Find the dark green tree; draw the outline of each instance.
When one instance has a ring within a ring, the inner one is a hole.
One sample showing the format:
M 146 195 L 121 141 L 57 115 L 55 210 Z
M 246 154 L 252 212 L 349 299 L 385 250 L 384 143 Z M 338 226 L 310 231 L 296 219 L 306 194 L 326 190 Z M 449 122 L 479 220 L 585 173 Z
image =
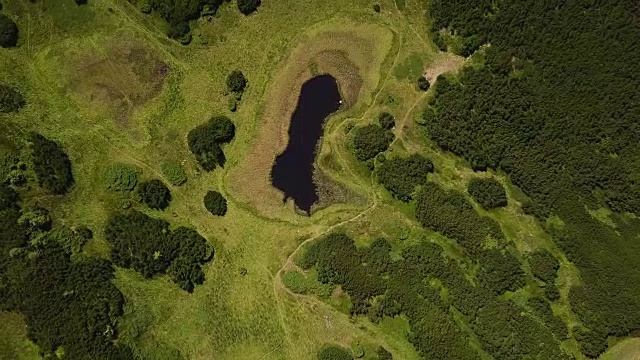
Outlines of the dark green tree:
M 164 220 L 153 218 L 137 211 L 128 213 L 114 215 L 107 223 L 105 230 L 105 238 L 113 245 L 112 249 L 111 258 L 116 265 L 127 268 L 133 268 L 147 278 L 150 278 L 157 274 L 165 272 L 172 262 L 178 256 L 179 245 L 170 236 L 169 223 Z
M 361 161 L 365 161 L 373 158 L 378 154 L 387 150 L 394 137 L 392 133 L 383 129 L 383 128 L 378 125 L 373 125 L 373 124 L 355 128 L 354 132 L 352 146 L 357 159 Z
M 378 118 L 378 121 L 380 125 L 383 129 L 390 130 L 395 126 L 395 119 L 393 115 L 387 112 L 381 112 Z
M 318 360 L 354 360 L 350 350 L 337 345 L 329 344 L 325 344 L 318 353 Z
M 195 285 L 202 284 L 204 280 L 204 274 L 199 263 L 195 262 L 188 258 L 184 257 L 177 257 L 167 269 L 167 273 L 171 278 L 179 287 L 188 292 L 193 292 Z
M 9 209 L 14 209 L 18 207 L 19 196 L 12 188 L 5 184 L 0 183 L 0 212 Z
M 425 91 L 429 90 L 430 86 L 430 84 L 426 77 L 422 76 L 420 77 L 419 77 L 417 81 L 418 87 L 421 91 Z
M 222 115 L 212 117 L 209 121 L 209 125 L 212 130 L 212 134 L 215 141 L 219 143 L 228 143 L 234 138 L 235 134 L 235 124 L 227 117 Z
M 155 179 L 140 183 L 137 192 L 140 199 L 144 204 L 153 209 L 164 210 L 169 204 L 171 200 L 171 195 L 170 191 L 162 181 Z
M 247 81 L 243 74 L 240 70 L 234 70 L 227 76 L 226 83 L 227 87 L 230 92 L 240 93 L 244 92 L 246 85 L 247 85 Z
M 188 143 L 190 151 L 195 155 L 196 159 L 206 171 L 211 171 L 218 165 L 223 166 L 225 161 L 224 154 L 220 148 L 220 144 L 231 141 L 235 135 L 235 126 L 231 120 L 225 116 L 216 116 L 210 119 L 208 123 L 198 126 L 190 131 L 188 135 Z
M 239 11 L 245 15 L 248 15 L 252 13 L 257 10 L 257 9 L 260 4 L 260 0 L 237 0 L 237 4 Z
M 48 139 L 41 135 L 36 133 L 31 133 L 31 142 L 33 153 L 33 166 L 40 186 L 54 194 L 59 195 L 66 193 L 73 183 L 73 178 L 71 170 L 71 162 L 61 146 L 54 141 Z
M 468 185 L 468 192 L 483 208 L 488 209 L 507 206 L 508 202 L 507 197 L 504 187 L 498 181 L 493 178 L 472 178 Z
M 0 84 L 0 112 L 5 113 L 16 112 L 20 110 L 26 103 L 24 97 L 18 91 L 13 88 L 3 84 Z
M 0 13 L 0 47 L 6 48 L 15 47 L 17 44 L 19 31 L 17 26 L 14 21 L 5 15 Z
M 206 209 L 212 214 L 218 216 L 224 216 L 227 211 L 227 202 L 225 198 L 219 192 L 215 191 L 208 191 L 204 198 L 204 204 Z
M 373 8 L 376 13 L 380 13 L 381 9 L 381 6 L 379 4 L 375 4 L 374 3 Z

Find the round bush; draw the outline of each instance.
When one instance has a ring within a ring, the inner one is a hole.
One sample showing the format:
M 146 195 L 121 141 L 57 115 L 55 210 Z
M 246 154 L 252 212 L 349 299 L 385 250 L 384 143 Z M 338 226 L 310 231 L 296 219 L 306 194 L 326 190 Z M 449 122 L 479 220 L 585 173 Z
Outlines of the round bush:
M 3 14 L 0 14 L 0 46 L 4 48 L 15 47 L 17 44 L 19 31 L 17 25 L 10 18 Z
M 426 91 L 430 88 L 430 84 L 426 77 L 422 76 L 418 79 L 418 86 L 420 90 L 425 91 Z
M 227 87 L 229 91 L 239 93 L 243 92 L 247 84 L 247 81 L 242 72 L 238 70 L 233 70 L 228 76 L 226 81 Z
M 227 202 L 225 198 L 219 192 L 215 191 L 209 191 L 204 198 L 204 204 L 206 209 L 212 214 L 218 216 L 224 216 L 227 211 Z
M 250 14 L 256 10 L 260 3 L 260 1 L 258 0 L 237 0 L 237 4 L 239 11 L 245 15 L 249 15 Z
M 164 210 L 169 204 L 171 200 L 171 196 L 170 191 L 164 183 L 159 180 L 155 179 L 153 180 L 147 181 L 140 184 L 138 190 L 138 194 L 142 202 L 150 208 L 155 209 Z

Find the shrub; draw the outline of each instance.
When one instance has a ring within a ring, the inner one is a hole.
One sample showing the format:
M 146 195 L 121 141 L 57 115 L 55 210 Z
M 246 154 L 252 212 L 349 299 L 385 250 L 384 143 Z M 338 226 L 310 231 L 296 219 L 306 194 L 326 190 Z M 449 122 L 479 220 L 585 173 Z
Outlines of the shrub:
M 141 183 L 138 189 L 138 194 L 142 202 L 150 208 L 155 209 L 164 210 L 169 204 L 171 200 L 171 196 L 170 191 L 167 187 L 162 181 L 155 179 L 144 182 Z
M 433 171 L 433 163 L 428 159 L 417 154 L 413 154 L 406 158 L 397 158 L 386 161 L 381 165 L 377 172 L 379 182 L 397 198 L 406 202 L 410 200 L 416 187 L 425 183 L 426 179 L 428 173 Z
M 19 31 L 17 26 L 14 21 L 9 18 L 5 14 L 0 14 L 0 46 L 4 48 L 15 47 L 17 44 Z
M 33 152 L 33 166 L 40 186 L 56 195 L 60 195 L 66 193 L 73 183 L 73 178 L 71 170 L 71 163 L 67 155 L 62 148 L 56 142 L 52 141 L 37 133 L 31 133 L 31 141 Z
M 356 128 L 354 131 L 353 142 L 353 148 L 356 158 L 361 161 L 366 161 L 373 158 L 380 153 L 386 151 L 393 139 L 393 134 L 390 132 L 377 125 L 367 125 L 365 126 Z
M 15 89 L 3 84 L 0 84 L 0 112 L 5 113 L 16 112 L 20 110 L 26 103 L 24 97 Z
M 139 168 L 133 165 L 121 163 L 116 163 L 107 168 L 103 176 L 103 180 L 107 188 L 116 191 L 131 191 L 136 187 L 138 180 L 138 175 L 140 172 Z
M 380 125 L 383 129 L 390 130 L 395 126 L 395 119 L 393 115 L 387 112 L 383 112 L 378 116 L 378 121 Z
M 230 92 L 240 93 L 244 92 L 246 85 L 247 85 L 247 81 L 242 72 L 238 70 L 234 70 L 227 76 L 226 83 L 227 87 Z
M 249 15 L 250 14 L 256 10 L 260 3 L 260 0 L 237 0 L 237 4 L 239 11 L 245 15 Z
M 418 86 L 418 88 L 422 91 L 428 91 L 430 87 L 430 84 L 426 77 L 422 76 L 420 77 L 419 78 L 417 82 Z
M 318 360 L 353 360 L 352 354 L 348 349 L 341 347 L 337 345 L 325 344 L 318 353 Z
M 380 5 L 379 4 L 375 4 L 374 3 L 373 8 L 376 13 L 380 13 L 381 9 Z
M 507 206 L 508 202 L 506 193 L 502 185 L 496 180 L 492 178 L 472 178 L 468 185 L 468 192 L 483 208 L 488 209 Z
M 177 162 L 172 161 L 163 164 L 162 169 L 163 173 L 171 183 L 172 185 L 179 186 L 183 184 L 187 181 L 187 176 L 182 166 Z
M 224 216 L 227 211 L 227 202 L 225 198 L 219 192 L 215 191 L 209 191 L 204 198 L 204 204 L 206 209 L 212 214 L 218 216 Z

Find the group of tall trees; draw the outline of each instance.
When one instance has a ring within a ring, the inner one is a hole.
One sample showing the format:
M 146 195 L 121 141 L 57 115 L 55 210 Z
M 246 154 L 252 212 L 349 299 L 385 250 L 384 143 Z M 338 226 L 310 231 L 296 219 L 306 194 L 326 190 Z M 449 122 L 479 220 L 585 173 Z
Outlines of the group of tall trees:
M 516 290 L 524 285 L 526 277 L 519 260 L 508 252 L 497 249 L 483 250 L 476 259 L 480 268 L 473 283 L 468 280 L 469 276 L 457 261 L 444 255 L 440 245 L 424 241 L 404 247 L 399 257 L 391 255 L 392 247 L 386 239 L 375 239 L 369 247 L 357 248 L 352 238 L 342 233 L 333 233 L 310 244 L 298 263 L 304 270 L 315 266 L 320 282 L 340 286 L 350 297 L 352 315 L 366 315 L 375 323 L 386 317 L 405 315 L 411 327 L 410 340 L 422 357 L 430 359 L 479 359 L 480 355 L 470 344 L 470 337 L 477 336 L 484 351 L 498 359 L 544 358 L 569 359 L 558 343 L 566 338 L 567 330 L 562 320 L 553 315 L 547 298 L 531 298 L 524 308 L 501 296 L 504 292 Z M 458 311 L 467 325 L 461 326 L 457 317 Z
M 123 311 L 124 298 L 113 282 L 114 270 L 109 260 L 85 257 L 81 251 L 82 245 L 92 237 L 92 231 L 85 227 L 70 228 L 64 227 L 51 228 L 51 219 L 46 208 L 21 207 L 19 193 L 8 183 L 0 183 L 0 311 L 18 311 L 24 316 L 28 329 L 28 337 L 38 345 L 43 356 L 48 357 L 63 353 L 66 358 L 81 359 L 133 359 L 133 354 L 129 348 L 115 343 L 117 336 L 117 322 Z M 60 161 L 61 148 L 42 137 L 38 141 L 51 151 L 52 161 L 47 163 L 43 152 L 37 154 L 39 161 L 47 164 L 40 166 L 38 174 L 44 187 L 66 190 L 66 187 L 55 188 L 53 184 L 59 184 L 51 179 L 59 176 L 64 180 L 59 183 L 64 185 L 65 173 L 69 166 L 66 156 Z M 63 171 L 57 168 L 61 163 Z
M 207 171 L 212 171 L 218 166 L 223 166 L 226 160 L 223 152 L 220 146 L 231 141 L 235 135 L 235 126 L 231 120 L 225 116 L 214 116 L 206 123 L 198 126 L 190 131 L 187 138 L 189 148 L 202 168 Z
M 32 157 L 33 167 L 40 186 L 50 192 L 57 195 L 65 194 L 74 182 L 71 167 L 71 163 L 65 151 L 59 144 L 52 140 L 46 138 L 40 134 L 36 133 L 32 133 L 29 140 L 32 148 Z
M 18 41 L 19 31 L 17 26 L 15 22 L 4 14 L 0 14 L 0 47 L 5 48 L 10 48 L 16 46 Z
M 367 161 L 373 159 L 378 154 L 387 150 L 394 137 L 393 133 L 376 124 L 371 124 L 355 128 L 352 140 L 352 148 L 357 159 L 361 161 Z
M 105 229 L 105 237 L 113 246 L 111 254 L 111 259 L 116 265 L 127 268 L 133 268 L 147 278 L 166 273 L 184 290 L 191 292 L 197 284 L 201 284 L 204 280 L 204 275 L 200 266 L 213 257 L 213 249 L 206 244 L 206 239 L 192 229 L 180 227 L 171 231 L 169 222 L 162 219 L 154 218 L 137 211 L 132 211 L 127 213 L 116 214 L 108 222 Z
M 168 23 L 167 35 L 172 38 L 177 39 L 182 39 L 183 43 L 190 41 L 190 33 L 189 21 L 195 20 L 202 16 L 210 16 L 215 14 L 220 6 L 223 4 L 223 0 L 150 0 L 148 9 L 144 9 L 145 11 L 153 9 L 158 12 L 163 19 Z M 256 11 L 260 3 L 260 0 L 237 0 L 237 6 L 239 11 L 245 15 L 248 15 Z
M 433 171 L 434 167 L 432 162 L 428 159 L 418 154 L 413 154 L 405 158 L 394 158 L 383 162 L 376 170 L 379 182 L 397 198 L 402 201 L 408 202 L 413 196 L 417 186 L 422 185 L 427 181 L 427 174 Z
M 586 356 L 595 357 L 606 349 L 608 336 L 624 336 L 640 328 L 640 319 L 634 309 L 640 308 L 640 271 L 636 248 L 640 225 L 638 218 L 618 215 L 625 212 L 640 215 L 640 183 L 636 176 L 640 162 L 637 141 L 640 137 L 640 94 L 634 90 L 640 87 L 637 65 L 640 61 L 640 26 L 636 8 L 627 0 L 567 2 L 563 1 L 508 0 L 499 2 L 458 0 L 452 1 L 433 0 L 430 7 L 436 41 L 447 33 L 459 39 L 461 55 L 468 55 L 486 45 L 481 51 L 484 65 L 464 68 L 458 76 L 440 76 L 435 83 L 435 97 L 426 111 L 422 123 L 427 125 L 429 136 L 441 147 L 465 158 L 476 169 L 494 168 L 505 171 L 513 183 L 522 189 L 530 199 L 523 209 L 543 220 L 552 214 L 561 217 L 564 226 L 550 229 L 554 239 L 579 268 L 584 284 L 570 289 L 569 300 L 586 329 L 573 331 Z M 537 277 L 547 284 L 545 290 L 549 297 L 558 295 L 549 275 L 557 265 L 547 255 L 537 255 L 530 259 Z M 610 217 L 615 229 L 593 218 L 587 210 L 601 207 L 614 211 Z M 486 202 L 469 188 L 469 193 L 481 203 Z

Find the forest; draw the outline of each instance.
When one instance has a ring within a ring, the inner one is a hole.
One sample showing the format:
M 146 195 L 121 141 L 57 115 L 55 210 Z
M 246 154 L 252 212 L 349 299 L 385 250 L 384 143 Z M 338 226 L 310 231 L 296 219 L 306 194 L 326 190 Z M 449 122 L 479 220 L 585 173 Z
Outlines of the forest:
M 116 344 L 119 318 L 123 315 L 124 297 L 113 283 L 115 266 L 132 268 L 149 278 L 158 274 L 166 274 L 181 288 L 190 293 L 205 280 L 201 266 L 213 258 L 213 249 L 202 236 L 192 229 L 184 227 L 170 228 L 169 222 L 134 211 L 114 215 L 107 223 L 105 229 L 106 238 L 113 244 L 110 260 L 88 256 L 83 251 L 83 245 L 93 237 L 93 232 L 86 227 L 52 226 L 51 213 L 44 207 L 22 207 L 20 194 L 14 188 L 24 191 L 30 183 L 12 181 L 12 175 L 4 173 L 0 187 L 0 310 L 17 310 L 24 316 L 29 330 L 29 337 L 38 345 L 43 356 L 64 354 L 64 358 L 77 359 L 131 359 L 135 357 L 128 347 Z M 67 192 L 73 184 L 72 165 L 63 147 L 38 133 L 33 133 L 24 139 L 30 150 L 29 158 L 15 161 L 20 165 L 13 170 L 28 173 L 26 164 L 32 169 L 38 184 L 43 190 L 57 195 Z M 109 168 L 106 176 L 111 188 L 117 191 L 132 191 L 137 185 L 136 168 L 120 165 Z M 140 183 L 141 201 L 151 207 L 161 208 L 169 190 L 158 180 Z
M 551 215 L 561 218 L 564 226 L 551 229 L 554 240 L 580 269 L 585 284 L 571 289 L 569 299 L 586 329 L 574 329 L 585 356 L 596 357 L 606 349 L 608 336 L 623 336 L 640 329 L 637 313 L 640 278 L 637 253 L 638 218 L 623 213 L 640 215 L 640 184 L 637 171 L 640 160 L 637 143 L 640 136 L 640 79 L 637 68 L 640 58 L 640 27 L 635 6 L 629 0 L 580 2 L 515 0 L 502 2 L 460 0 L 456 1 L 434 1 L 429 13 L 434 18 L 433 31 L 437 34 L 456 34 L 464 45 L 459 51 L 463 56 L 479 50 L 483 57 L 483 67 L 467 67 L 457 76 L 439 76 L 434 86 L 436 95 L 423 116 L 428 135 L 442 148 L 463 157 L 477 170 L 492 168 L 506 172 L 513 183 L 523 190 L 530 200 L 525 206 L 526 211 L 544 221 Z M 547 282 L 555 264 L 540 255 L 534 255 L 536 277 Z M 617 230 L 613 230 L 592 217 L 586 209 L 609 208 Z M 442 46 L 447 47 L 443 37 L 438 35 Z
M 486 250 L 479 260 L 481 270 L 472 284 L 458 262 L 445 256 L 442 248 L 434 243 L 422 242 L 404 249 L 400 260 L 394 260 L 391 255 L 392 248 L 386 239 L 375 239 L 369 247 L 357 248 L 353 239 L 342 233 L 333 233 L 312 243 L 298 263 L 303 269 L 316 268 L 320 282 L 332 285 L 340 285 L 349 295 L 351 302 L 350 312 L 353 316 L 362 315 L 377 323 L 384 317 L 407 316 L 412 331 L 410 340 L 424 359 L 481 359 L 480 355 L 469 343 L 470 334 L 460 326 L 455 314 L 462 313 L 474 333 L 482 340 L 482 348 L 497 359 L 545 358 L 556 359 L 571 359 L 559 348 L 559 342 L 568 336 L 564 322 L 552 314 L 547 300 L 543 298 L 531 298 L 527 307 L 520 307 L 500 296 L 506 292 L 511 292 L 524 285 L 526 279 L 519 260 L 498 250 Z

